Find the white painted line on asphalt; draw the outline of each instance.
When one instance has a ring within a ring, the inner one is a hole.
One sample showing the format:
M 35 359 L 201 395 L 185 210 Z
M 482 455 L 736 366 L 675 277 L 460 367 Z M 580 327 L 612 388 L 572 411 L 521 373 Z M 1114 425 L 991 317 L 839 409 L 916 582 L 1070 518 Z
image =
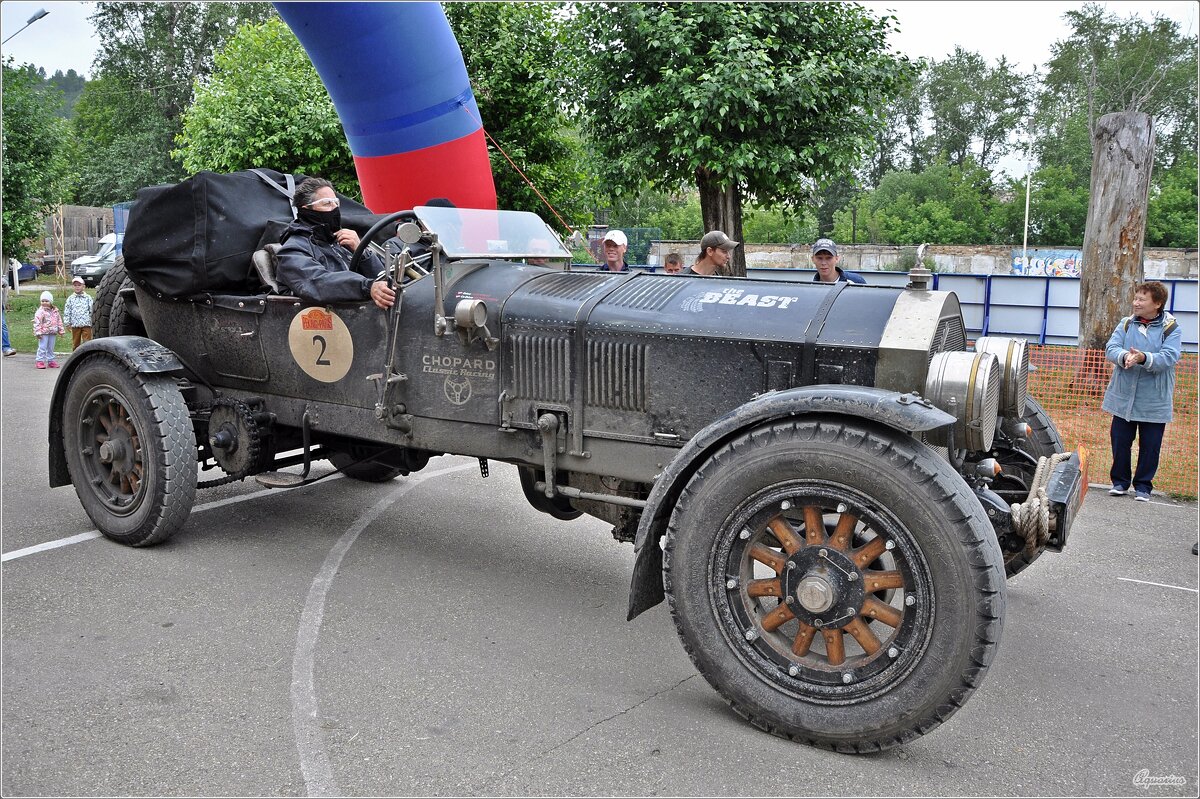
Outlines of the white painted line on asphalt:
M 1174 589 L 1195 593 L 1200 593 L 1200 590 L 1186 587 L 1140 580 L 1129 578 L 1118 577 L 1117 580 L 1141 584 Z
M 315 652 L 323 619 L 326 596 L 344 557 L 359 535 L 395 502 L 426 480 L 475 467 L 474 462 L 411 477 L 396 491 L 386 496 L 356 521 L 338 540 L 330 551 L 311 585 L 301 617 L 293 663 L 291 693 L 294 734 L 307 796 L 343 796 L 334 779 L 320 725 L 314 673 Z
M 97 530 L 92 530 L 87 532 L 56 540 L 50 541 L 6 553 L 0 556 L 0 562 L 5 562 L 30 555 L 95 539 L 103 535 Z M 270 493 L 280 493 L 282 489 L 274 488 L 267 488 L 248 494 L 204 503 L 193 508 L 192 513 L 238 503 L 257 498 Z M 339 480 L 345 475 L 338 473 L 322 480 Z
M 101 533 L 97 529 L 65 538 L 46 542 L 6 553 L 0 556 L 0 562 L 5 562 L 37 553 L 71 545 L 100 537 Z

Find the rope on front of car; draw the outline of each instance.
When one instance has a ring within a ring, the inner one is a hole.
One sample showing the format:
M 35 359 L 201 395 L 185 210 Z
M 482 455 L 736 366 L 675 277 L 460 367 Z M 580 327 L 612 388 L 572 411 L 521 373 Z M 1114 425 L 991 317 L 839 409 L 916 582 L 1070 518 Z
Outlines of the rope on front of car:
M 1031 483 L 1028 498 L 1022 503 L 1013 503 L 1010 508 L 1013 528 L 1024 538 L 1026 544 L 1025 551 L 1026 557 L 1033 558 L 1039 549 L 1045 546 L 1049 539 L 1050 531 L 1050 504 L 1046 492 L 1046 487 L 1055 467 L 1070 457 L 1071 453 L 1064 452 L 1048 456 L 1040 457 Z

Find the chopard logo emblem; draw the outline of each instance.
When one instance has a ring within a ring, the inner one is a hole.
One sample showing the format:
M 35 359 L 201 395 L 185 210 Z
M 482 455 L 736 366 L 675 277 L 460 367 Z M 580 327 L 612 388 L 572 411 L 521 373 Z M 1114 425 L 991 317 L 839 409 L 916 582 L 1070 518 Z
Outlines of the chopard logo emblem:
M 330 331 L 334 329 L 333 316 L 322 309 L 315 308 L 307 311 L 301 314 L 301 324 L 303 330 L 319 330 Z

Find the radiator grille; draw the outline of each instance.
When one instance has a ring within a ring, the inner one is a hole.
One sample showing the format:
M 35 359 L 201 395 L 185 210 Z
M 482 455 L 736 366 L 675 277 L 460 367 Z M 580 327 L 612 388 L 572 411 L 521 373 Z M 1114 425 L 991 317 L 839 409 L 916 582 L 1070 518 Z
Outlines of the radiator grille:
M 646 411 L 646 377 L 647 345 L 622 342 L 588 341 L 588 404 L 620 410 Z
M 941 319 L 935 331 L 928 354 L 928 361 L 931 362 L 934 355 L 940 352 L 961 351 L 966 350 L 966 334 L 961 318 L 956 316 Z
M 570 339 L 560 336 L 529 334 L 514 334 L 510 339 L 512 348 L 513 380 L 511 396 L 563 403 L 568 402 L 570 395 L 571 354 Z

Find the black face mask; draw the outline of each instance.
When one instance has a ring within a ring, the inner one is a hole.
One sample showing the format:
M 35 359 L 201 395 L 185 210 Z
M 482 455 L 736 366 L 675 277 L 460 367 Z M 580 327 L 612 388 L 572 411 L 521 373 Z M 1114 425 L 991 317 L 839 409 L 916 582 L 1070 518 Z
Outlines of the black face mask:
M 341 222 L 340 209 L 336 208 L 328 211 L 317 211 L 313 209 L 305 208 L 301 208 L 298 212 L 298 218 L 303 221 L 311 225 L 322 225 L 326 226 L 331 234 L 341 229 Z

